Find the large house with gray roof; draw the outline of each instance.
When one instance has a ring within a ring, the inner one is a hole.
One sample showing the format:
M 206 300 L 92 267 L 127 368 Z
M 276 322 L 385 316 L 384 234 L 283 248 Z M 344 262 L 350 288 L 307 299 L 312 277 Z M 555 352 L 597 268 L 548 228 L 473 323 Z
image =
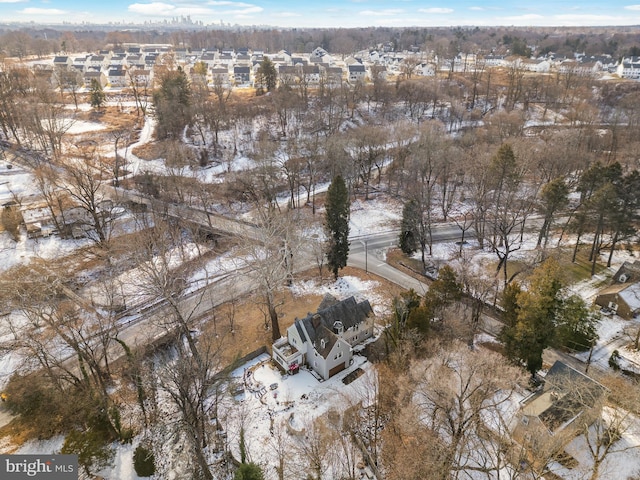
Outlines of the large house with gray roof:
M 340 302 L 330 296 L 326 296 L 315 314 L 309 313 L 304 319 L 296 319 L 293 324 L 287 331 L 287 336 L 276 341 L 272 347 L 272 358 L 284 372 L 295 372 L 301 365 L 306 365 L 325 380 L 350 366 L 353 356 L 352 348 L 373 336 L 373 312 L 371 306 L 367 300 L 358 303 L 353 296 Z

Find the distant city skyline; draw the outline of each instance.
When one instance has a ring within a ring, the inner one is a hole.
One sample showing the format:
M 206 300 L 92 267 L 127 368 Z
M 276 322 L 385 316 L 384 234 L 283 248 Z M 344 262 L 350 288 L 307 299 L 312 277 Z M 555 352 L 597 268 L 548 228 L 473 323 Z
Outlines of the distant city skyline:
M 172 0 L 157 1 L 113 0 L 105 2 L 91 2 L 76 0 L 0 0 L 0 22 L 30 22 L 52 24 L 73 23 L 92 23 L 96 24 L 162 22 L 173 18 L 189 16 L 193 22 L 212 24 L 266 25 L 289 28 L 294 27 L 358 27 L 379 26 L 400 27 L 421 26 L 607 26 L 640 25 L 640 0 L 621 1 L 565 0 L 556 1 L 542 0 L 533 2 L 517 1 L 509 2 L 486 0 L 451 0 L 447 1 L 399 0 L 336 0 L 314 1 L 256 0 L 239 1 L 221 0 Z

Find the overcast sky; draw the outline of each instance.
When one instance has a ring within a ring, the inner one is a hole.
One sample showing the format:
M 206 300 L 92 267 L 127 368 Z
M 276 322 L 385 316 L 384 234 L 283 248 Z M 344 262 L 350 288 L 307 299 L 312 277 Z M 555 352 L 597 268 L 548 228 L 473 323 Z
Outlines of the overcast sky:
M 575 26 L 640 25 L 640 0 L 621 1 L 617 0 L 556 0 L 523 1 L 465 0 L 438 0 L 434 1 L 414 0 L 297 0 L 293 1 L 281 0 L 230 1 L 226 0 L 164 0 L 160 1 L 128 0 L 0 0 L 0 21 L 32 21 L 38 23 L 88 22 L 92 23 L 161 21 L 179 16 L 191 16 L 192 20 L 207 24 L 220 22 L 244 25 L 267 25 L 288 27 L 433 26 L 469 25 L 488 26 Z

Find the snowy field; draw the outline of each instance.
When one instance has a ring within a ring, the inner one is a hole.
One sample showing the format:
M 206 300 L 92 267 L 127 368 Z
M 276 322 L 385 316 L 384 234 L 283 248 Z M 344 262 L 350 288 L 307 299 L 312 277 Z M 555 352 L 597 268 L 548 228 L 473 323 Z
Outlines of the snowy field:
M 402 217 L 402 204 L 398 201 L 385 196 L 381 196 L 368 201 L 362 200 L 352 201 L 349 221 L 350 235 L 355 237 L 388 231 L 398 230 Z

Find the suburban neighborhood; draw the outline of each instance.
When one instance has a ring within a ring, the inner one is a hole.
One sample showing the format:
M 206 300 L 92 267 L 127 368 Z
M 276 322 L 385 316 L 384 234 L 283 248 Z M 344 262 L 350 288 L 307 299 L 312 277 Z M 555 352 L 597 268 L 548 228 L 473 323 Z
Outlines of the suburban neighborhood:
M 95 479 L 461 479 L 636 479 L 640 477 L 640 167 L 637 153 L 640 112 L 640 32 L 634 28 L 594 29 L 516 28 L 212 29 L 185 20 L 133 30 L 21 29 L 2 27 L 0 40 L 0 453 L 15 455 L 77 455 L 78 478 Z

